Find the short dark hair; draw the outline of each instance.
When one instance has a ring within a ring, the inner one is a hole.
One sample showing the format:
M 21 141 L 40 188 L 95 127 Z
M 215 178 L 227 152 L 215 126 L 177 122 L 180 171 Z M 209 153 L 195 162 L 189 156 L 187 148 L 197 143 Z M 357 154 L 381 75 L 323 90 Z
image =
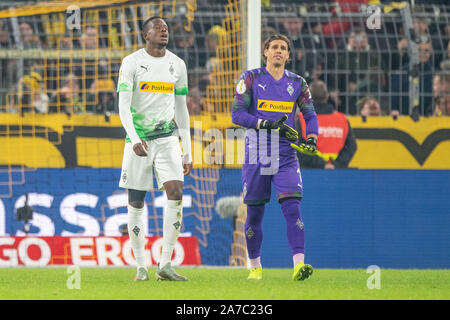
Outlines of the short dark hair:
M 328 98 L 328 92 L 326 84 L 322 81 L 321 80 L 317 80 L 313 82 L 309 85 L 311 96 L 313 100 L 313 101 L 322 102 L 326 102 Z
M 278 40 L 282 40 L 286 42 L 288 47 L 288 52 L 292 51 L 291 50 L 291 46 L 290 41 L 288 37 L 282 34 L 277 33 L 270 36 L 264 42 L 263 49 L 265 50 L 269 48 L 272 41 Z M 263 58 L 265 63 L 267 62 L 267 58 L 264 56 L 264 52 L 263 54 Z M 288 60 L 289 62 L 289 59 Z
M 149 18 L 143 22 L 142 27 L 142 32 L 146 32 L 147 25 L 154 20 L 158 19 L 162 19 L 163 21 L 163 18 L 159 16 L 153 16 Z

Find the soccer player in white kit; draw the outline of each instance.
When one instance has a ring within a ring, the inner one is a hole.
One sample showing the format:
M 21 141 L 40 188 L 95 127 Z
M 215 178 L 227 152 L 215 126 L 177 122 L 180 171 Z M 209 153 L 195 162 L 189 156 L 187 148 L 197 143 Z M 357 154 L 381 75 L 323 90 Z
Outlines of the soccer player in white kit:
M 124 151 L 121 176 L 119 186 L 128 189 L 128 232 L 137 264 L 137 274 L 134 281 L 148 281 L 148 273 L 144 258 L 146 240 L 144 232 L 144 199 L 147 191 L 153 189 L 153 168 L 160 191 L 165 189 L 168 201 L 163 220 L 163 242 L 162 251 L 156 274 L 157 280 L 186 281 L 185 277 L 178 274 L 171 266 L 171 257 L 182 225 L 182 192 L 184 176 L 189 174 L 192 168 L 192 162 L 189 117 L 186 101 L 188 91 L 186 66 L 184 61 L 166 49 L 169 35 L 167 23 L 162 18 L 154 16 L 143 22 L 142 34 L 147 46 L 123 58 L 119 74 L 118 86 L 120 119 L 126 131 L 127 135 Z M 179 141 L 179 135 L 181 138 L 182 150 Z

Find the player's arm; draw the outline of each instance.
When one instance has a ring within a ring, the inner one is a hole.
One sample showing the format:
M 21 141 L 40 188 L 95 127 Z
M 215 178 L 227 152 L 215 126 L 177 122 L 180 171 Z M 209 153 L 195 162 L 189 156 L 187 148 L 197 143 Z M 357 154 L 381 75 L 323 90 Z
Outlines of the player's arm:
M 307 154 L 314 155 L 318 153 L 317 147 L 318 127 L 318 122 L 317 115 L 315 111 L 309 88 L 305 80 L 302 77 L 302 91 L 297 101 L 298 106 L 303 115 L 305 122 L 306 141 L 302 143 L 298 146 L 294 144 L 290 144 L 296 150 Z
M 187 175 L 189 174 L 192 168 L 192 157 L 191 144 L 190 125 L 190 121 L 189 114 L 186 101 L 186 95 L 188 94 L 187 77 L 187 72 L 185 64 L 183 62 L 182 66 L 181 77 L 177 82 L 175 88 L 175 116 L 181 139 L 182 146 L 183 150 L 183 160 L 184 174 Z
M 251 104 L 252 100 L 252 93 L 253 75 L 249 72 L 244 72 L 239 79 L 235 90 L 233 103 L 231 117 L 232 115 L 232 122 L 237 125 L 247 128 L 252 128 L 257 129 L 260 121 L 258 121 L 259 119 L 253 115 L 249 114 L 248 110 Z
M 348 166 L 354 155 L 357 149 L 357 146 L 356 139 L 350 124 L 348 120 L 347 119 L 348 125 L 348 132 L 345 143 L 343 147 L 335 161 L 333 161 L 333 165 L 334 164 L 336 168 L 348 168 Z
M 133 119 L 131 111 L 131 105 L 133 92 L 133 88 L 135 68 L 132 62 L 125 58 L 122 63 L 120 70 L 117 91 L 119 95 L 119 117 L 126 132 L 131 141 L 134 152 L 139 156 L 147 156 L 148 148 L 146 142 L 140 139 L 136 131 L 133 123 Z

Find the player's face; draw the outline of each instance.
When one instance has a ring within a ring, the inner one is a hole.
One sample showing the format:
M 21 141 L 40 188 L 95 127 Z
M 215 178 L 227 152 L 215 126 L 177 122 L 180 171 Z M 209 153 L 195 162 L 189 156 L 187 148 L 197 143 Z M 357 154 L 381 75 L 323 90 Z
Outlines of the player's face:
M 283 40 L 275 40 L 270 43 L 270 44 L 268 48 L 264 50 L 264 54 L 267 59 L 267 65 L 271 64 L 275 66 L 276 67 L 284 66 L 288 59 L 289 59 L 289 55 L 288 44 Z
M 146 41 L 156 45 L 162 46 L 166 46 L 168 43 L 169 35 L 168 31 L 168 27 L 165 21 L 161 19 L 156 19 L 152 21 L 152 22 L 146 33 L 144 33 L 144 38 Z

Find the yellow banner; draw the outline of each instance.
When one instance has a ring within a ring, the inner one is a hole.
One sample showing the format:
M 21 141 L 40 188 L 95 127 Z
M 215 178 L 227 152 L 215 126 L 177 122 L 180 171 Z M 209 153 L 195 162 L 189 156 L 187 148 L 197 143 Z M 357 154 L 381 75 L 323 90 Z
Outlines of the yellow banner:
M 125 133 L 117 114 L 107 118 L 102 115 L 75 115 L 69 116 L 61 114 L 44 115 L 38 114 L 27 114 L 23 117 L 17 114 L 0 114 L 0 166 L 25 166 L 29 168 L 62 168 L 66 167 L 121 168 Z M 397 120 L 387 117 L 374 117 L 363 121 L 361 117 L 348 117 L 357 141 L 357 149 L 349 167 L 363 169 L 450 169 L 450 117 L 434 118 L 422 118 L 415 123 L 410 117 L 401 117 Z M 229 114 L 216 114 L 208 116 L 190 116 L 194 167 L 204 166 L 208 167 L 241 168 L 243 159 L 245 130 L 233 124 Z
M 267 100 L 258 99 L 257 105 L 257 109 L 263 111 L 268 111 L 277 112 L 288 113 L 292 112 L 294 106 L 294 102 L 277 101 Z
M 173 94 L 174 90 L 174 83 L 158 82 L 145 82 L 141 81 L 139 84 L 140 91 L 143 92 L 164 93 Z
M 357 150 L 349 166 L 364 169 L 450 169 L 450 117 L 423 117 L 418 121 L 414 121 L 408 116 L 401 117 L 396 120 L 391 117 L 368 117 L 365 121 L 360 117 L 348 117 L 357 140 Z

